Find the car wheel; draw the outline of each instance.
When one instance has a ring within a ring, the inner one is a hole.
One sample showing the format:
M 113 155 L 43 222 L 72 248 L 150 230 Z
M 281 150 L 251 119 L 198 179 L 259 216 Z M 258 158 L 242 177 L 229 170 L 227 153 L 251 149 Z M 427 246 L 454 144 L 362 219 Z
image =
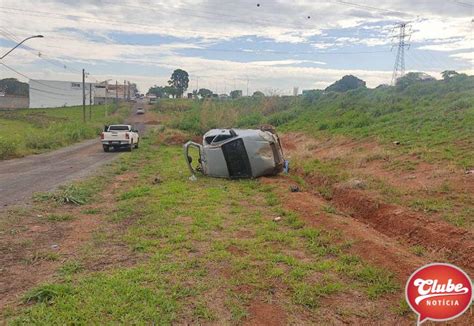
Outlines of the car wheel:
M 135 145 L 135 149 L 138 149 L 139 147 L 139 140 Z
M 132 152 L 133 148 L 133 140 L 132 143 L 127 147 L 127 151 L 130 152 Z
M 103 148 L 104 152 L 109 152 L 109 146 L 107 145 L 103 145 Z

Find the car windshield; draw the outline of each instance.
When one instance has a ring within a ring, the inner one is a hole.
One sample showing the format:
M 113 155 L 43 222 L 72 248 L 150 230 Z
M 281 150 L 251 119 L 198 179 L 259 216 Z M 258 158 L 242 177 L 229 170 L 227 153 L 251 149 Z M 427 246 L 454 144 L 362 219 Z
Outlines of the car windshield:
M 129 126 L 123 125 L 114 125 L 109 127 L 109 131 L 127 131 L 129 130 Z

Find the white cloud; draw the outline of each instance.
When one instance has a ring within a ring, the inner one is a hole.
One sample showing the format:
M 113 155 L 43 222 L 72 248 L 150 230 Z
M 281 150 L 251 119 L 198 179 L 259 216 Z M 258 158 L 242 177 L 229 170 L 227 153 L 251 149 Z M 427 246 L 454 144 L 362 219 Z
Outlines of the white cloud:
M 31 40 L 28 44 L 43 53 L 46 59 L 58 58 L 68 66 L 79 68 L 84 64 L 93 65 L 98 71 L 93 74 L 103 79 L 111 78 L 136 80 L 144 89 L 156 83 L 166 83 L 168 75 L 134 74 L 129 67 L 140 69 L 144 66 L 171 70 L 179 66 L 202 77 L 202 83 L 222 87 L 222 79 L 239 80 L 242 85 L 250 75 L 252 89 L 276 88 L 288 89 L 297 84 L 301 88 L 322 87 L 350 72 L 366 80 L 370 86 L 389 82 L 391 71 L 364 69 L 337 69 L 328 62 L 296 59 L 289 50 L 288 58 L 260 61 L 250 55 L 254 50 L 248 49 L 246 60 L 215 59 L 219 56 L 199 51 L 197 55 L 181 55 L 180 49 L 203 49 L 237 39 L 250 41 L 257 37 L 265 40 L 261 48 L 270 49 L 274 46 L 288 43 L 298 45 L 304 44 L 319 50 L 356 45 L 362 47 L 389 46 L 393 32 L 390 25 L 402 20 L 413 20 L 412 42 L 419 49 L 450 52 L 471 49 L 473 43 L 471 13 L 461 6 L 443 0 L 415 2 L 406 0 L 384 1 L 369 0 L 351 5 L 336 1 L 316 2 L 312 0 L 278 1 L 261 1 L 260 8 L 253 2 L 208 0 L 168 1 L 124 0 L 119 2 L 111 0 L 73 2 L 56 0 L 33 1 L 2 0 L 0 7 L 0 37 L 12 32 L 19 38 L 40 33 L 45 35 L 45 39 Z M 77 79 L 77 74 L 51 65 L 25 50 L 18 49 L 5 62 L 36 78 Z M 139 36 L 135 44 L 120 44 L 115 41 L 117 32 Z M 472 52 L 448 54 L 461 62 L 472 62 Z M 159 36 L 160 44 L 144 45 L 142 35 Z M 332 37 L 331 31 L 343 29 L 351 36 Z M 370 7 L 390 9 L 401 13 L 385 12 Z M 2 44 L 0 51 L 5 51 L 9 48 Z M 327 68 L 312 66 L 326 64 Z M 112 75 L 104 71 L 115 71 Z

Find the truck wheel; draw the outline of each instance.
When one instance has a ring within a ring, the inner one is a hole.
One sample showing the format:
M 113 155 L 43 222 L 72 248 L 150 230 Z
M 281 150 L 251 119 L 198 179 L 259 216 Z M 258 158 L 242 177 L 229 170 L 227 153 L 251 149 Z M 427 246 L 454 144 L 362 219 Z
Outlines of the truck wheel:
M 138 141 L 135 145 L 135 149 L 138 149 L 139 147 L 139 143 Z
M 127 148 L 128 153 L 129 152 L 132 152 L 133 146 L 133 141 Z
M 103 145 L 103 148 L 104 152 L 109 152 L 109 146 L 107 145 Z

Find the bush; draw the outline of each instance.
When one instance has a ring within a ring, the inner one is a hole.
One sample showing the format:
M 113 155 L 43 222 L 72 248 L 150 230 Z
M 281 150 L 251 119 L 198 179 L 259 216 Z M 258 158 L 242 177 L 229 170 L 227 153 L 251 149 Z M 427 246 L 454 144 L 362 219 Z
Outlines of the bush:
M 261 124 L 262 124 L 263 116 L 261 113 L 256 112 L 249 115 L 244 116 L 239 119 L 237 123 L 237 127 L 255 127 Z
M 297 115 L 295 111 L 283 111 L 285 112 L 280 112 L 272 115 L 268 117 L 268 123 L 274 126 L 279 126 L 284 124 L 292 120 L 297 118 Z
M 44 149 L 52 149 L 60 145 L 60 139 L 54 138 L 53 135 L 49 134 L 28 134 L 26 137 L 25 142 L 25 146 L 30 149 L 35 149 L 39 150 Z
M 18 148 L 17 144 L 0 137 L 0 159 L 5 159 L 14 157 L 18 155 Z

